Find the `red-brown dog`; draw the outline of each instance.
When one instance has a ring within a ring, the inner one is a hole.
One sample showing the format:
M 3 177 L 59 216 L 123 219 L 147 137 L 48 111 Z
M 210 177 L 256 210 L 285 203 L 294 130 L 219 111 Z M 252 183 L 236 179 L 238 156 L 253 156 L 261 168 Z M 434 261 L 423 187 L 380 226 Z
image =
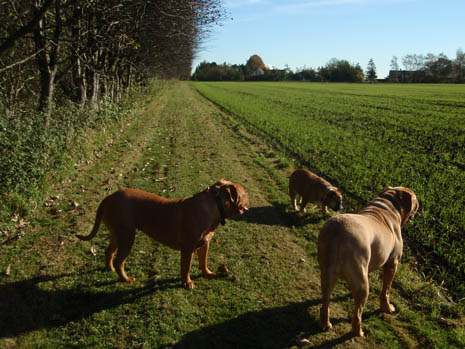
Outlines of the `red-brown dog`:
M 248 210 L 248 194 L 241 185 L 224 180 L 220 180 L 209 188 L 191 197 L 176 199 L 169 199 L 147 192 L 136 189 L 122 189 L 106 197 L 98 207 L 94 226 L 89 236 L 75 235 L 82 240 L 90 240 L 96 235 L 102 219 L 111 233 L 110 243 L 105 254 L 106 265 L 109 270 L 116 271 L 123 280 L 127 282 L 135 281 L 134 277 L 128 277 L 124 270 L 124 265 L 135 240 L 136 229 L 143 231 L 155 240 L 172 248 L 181 251 L 181 274 L 183 286 L 193 289 L 194 285 L 190 278 L 190 272 L 193 253 L 197 251 L 200 268 L 204 276 L 211 277 L 215 275 L 207 268 L 207 259 L 210 240 L 215 230 L 220 223 L 225 224 L 225 219 L 237 214 L 241 214 Z
M 297 204 L 299 204 L 301 212 L 305 212 L 305 206 L 309 203 L 319 202 L 324 213 L 328 214 L 327 206 L 336 211 L 343 209 L 342 202 L 342 196 L 338 188 L 332 185 L 324 179 L 311 172 L 306 169 L 297 169 L 291 174 L 289 182 L 289 192 L 292 206 L 297 212 Z

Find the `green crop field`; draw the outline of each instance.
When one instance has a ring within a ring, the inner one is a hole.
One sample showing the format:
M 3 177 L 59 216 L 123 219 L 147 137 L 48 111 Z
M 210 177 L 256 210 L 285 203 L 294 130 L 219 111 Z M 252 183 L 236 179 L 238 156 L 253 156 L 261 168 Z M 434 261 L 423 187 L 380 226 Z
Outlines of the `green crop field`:
M 420 201 L 420 212 L 415 219 L 404 231 L 404 238 L 410 246 L 412 254 L 419 260 L 425 274 L 445 284 L 457 300 L 465 297 L 465 181 L 465 85 L 338 84 L 308 83 L 194 83 L 195 88 L 204 96 L 231 114 L 242 120 L 250 129 L 289 156 L 296 159 L 297 163 L 323 176 L 341 188 L 346 202 L 346 211 L 354 211 L 373 198 L 386 186 L 407 186 L 415 191 Z

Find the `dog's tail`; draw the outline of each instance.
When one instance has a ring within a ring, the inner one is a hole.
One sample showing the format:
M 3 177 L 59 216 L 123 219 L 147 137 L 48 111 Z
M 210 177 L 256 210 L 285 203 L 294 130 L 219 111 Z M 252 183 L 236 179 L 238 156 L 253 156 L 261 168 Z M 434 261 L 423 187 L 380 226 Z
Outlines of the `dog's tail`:
M 103 216 L 104 210 L 104 204 L 106 200 L 104 199 L 100 204 L 97 210 L 95 221 L 93 228 L 90 234 L 86 236 L 77 234 L 75 236 L 81 240 L 88 241 L 95 237 L 99 229 L 101 221 Z

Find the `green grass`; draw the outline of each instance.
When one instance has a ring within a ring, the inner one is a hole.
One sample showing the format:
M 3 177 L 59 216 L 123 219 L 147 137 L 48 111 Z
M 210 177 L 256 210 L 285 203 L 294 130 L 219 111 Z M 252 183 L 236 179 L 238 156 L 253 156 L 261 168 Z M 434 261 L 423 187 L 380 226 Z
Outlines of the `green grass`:
M 465 341 L 463 308 L 443 298 L 437 285 L 421 278 L 413 263 L 402 263 L 390 297 L 399 310 L 395 315 L 383 315 L 377 311 L 381 283 L 378 272 L 370 276 L 370 296 L 364 314 L 365 338 L 352 338 L 348 335 L 353 302 L 346 285 L 342 281 L 336 287 L 331 305 L 334 328 L 329 332 L 320 332 L 317 322 L 320 303 L 319 271 L 316 259 L 316 241 L 319 229 L 327 218 L 316 209 L 303 216 L 291 211 L 287 190 L 288 174 L 295 168 L 295 159 L 248 131 L 244 121 L 221 111 L 190 88 L 189 83 L 173 83 L 168 84 L 129 120 L 119 132 L 103 135 L 87 159 L 77 163 L 66 179 L 50 187 L 45 203 L 40 203 L 34 214 L 24 218 L 30 223 L 14 232 L 21 231 L 23 237 L 1 244 L 0 256 L 0 347 L 34 348 L 39 347 L 157 348 L 168 347 L 192 348 L 265 347 L 279 348 L 300 347 L 464 347 Z M 180 197 L 198 192 L 222 177 L 243 184 L 250 196 L 250 213 L 227 221 L 226 225 L 217 229 L 210 248 L 209 265 L 213 271 L 223 263 L 229 269 L 229 276 L 210 280 L 202 277 L 194 258 L 192 275 L 196 288 L 191 291 L 181 288 L 179 253 L 155 242 L 139 232 L 126 265 L 127 274 L 137 277 L 134 284 L 119 282 L 117 275 L 104 269 L 104 251 L 108 243 L 108 232 L 103 227 L 90 243 L 75 239 L 75 233 L 86 234 L 90 231 L 98 204 L 105 196 L 121 187 L 136 187 L 170 197 Z
M 463 299 L 465 295 L 465 234 L 465 150 L 465 85 L 436 85 L 281 83 L 194 83 L 195 88 L 203 95 L 228 112 L 241 119 L 249 128 L 302 165 L 327 178 L 342 189 L 349 210 L 356 210 L 387 186 L 407 186 L 415 191 L 420 201 L 420 213 L 411 225 L 407 226 L 404 235 L 428 276 L 444 282 L 455 299 Z

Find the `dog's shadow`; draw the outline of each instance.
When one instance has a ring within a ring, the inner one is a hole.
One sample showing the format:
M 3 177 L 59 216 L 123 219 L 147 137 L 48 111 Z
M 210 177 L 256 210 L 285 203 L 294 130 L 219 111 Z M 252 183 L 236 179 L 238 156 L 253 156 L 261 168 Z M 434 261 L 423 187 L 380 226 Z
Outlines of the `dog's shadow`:
M 252 207 L 245 214 L 232 217 L 232 220 L 264 225 L 292 227 L 301 227 L 310 224 L 316 224 L 323 220 L 326 217 L 318 211 L 313 212 L 313 211 L 303 214 L 297 212 L 290 209 L 290 206 L 285 204 L 276 202 L 270 206 Z
M 54 276 L 44 275 L 25 280 L 0 285 L 0 338 L 17 336 L 26 333 L 37 330 L 62 326 L 72 321 L 78 321 L 102 310 L 109 309 L 125 304 L 132 303 L 140 298 L 151 294 L 156 290 L 161 290 L 180 287 L 179 279 L 169 279 L 149 281 L 142 287 L 119 290 L 113 290 L 107 286 L 114 284 L 120 281 L 106 281 L 93 285 L 93 292 L 84 286 L 61 290 L 47 290 L 45 285 L 50 282 L 54 282 L 62 278 L 75 278 L 77 274 L 62 274 Z M 104 287 L 106 290 L 97 290 Z
M 300 340 L 312 337 L 322 332 L 316 314 L 309 314 L 309 307 L 316 308 L 320 303 L 320 299 L 307 300 L 309 301 L 293 303 L 284 306 L 271 308 L 253 312 L 249 312 L 227 321 L 202 328 L 188 333 L 176 344 L 174 348 L 283 348 L 299 346 Z M 347 333 L 336 338 L 329 339 L 314 346 L 325 348 L 337 346 L 352 338 L 353 334 Z M 347 318 L 331 318 L 333 325 L 349 321 Z M 346 299 L 351 295 L 347 294 L 333 299 L 335 301 Z

